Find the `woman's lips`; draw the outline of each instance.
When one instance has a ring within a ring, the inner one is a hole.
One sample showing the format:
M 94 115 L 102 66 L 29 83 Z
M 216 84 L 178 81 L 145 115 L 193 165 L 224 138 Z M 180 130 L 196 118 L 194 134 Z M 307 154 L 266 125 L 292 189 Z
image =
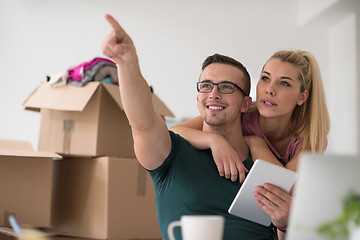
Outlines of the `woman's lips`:
M 264 105 L 269 106 L 276 106 L 278 105 L 273 102 L 268 100 L 263 100 L 261 101 Z

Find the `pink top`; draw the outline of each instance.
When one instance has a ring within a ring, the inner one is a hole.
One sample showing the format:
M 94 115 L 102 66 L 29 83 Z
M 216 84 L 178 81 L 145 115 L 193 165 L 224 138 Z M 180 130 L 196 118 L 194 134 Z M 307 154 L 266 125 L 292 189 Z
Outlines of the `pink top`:
M 92 67 L 99 62 L 106 62 L 114 65 L 116 64 L 112 61 L 108 59 L 99 57 L 96 57 L 91 60 L 86 62 L 84 62 L 77 66 L 70 69 L 68 69 L 68 80 L 71 79 L 74 81 L 79 81 L 79 82 L 83 79 L 84 75 L 84 73 Z
M 242 124 L 243 132 L 244 136 L 252 135 L 256 135 L 261 137 L 265 140 L 267 144 L 274 154 L 278 159 L 283 161 L 285 164 L 288 163 L 301 148 L 302 146 L 302 140 L 297 139 L 293 136 L 292 136 L 288 145 L 286 153 L 284 156 L 280 156 L 280 155 L 276 149 L 275 149 L 267 138 L 262 131 L 258 123 L 258 115 L 259 115 L 258 111 L 251 111 L 253 112 L 249 112 L 243 113 L 242 118 Z

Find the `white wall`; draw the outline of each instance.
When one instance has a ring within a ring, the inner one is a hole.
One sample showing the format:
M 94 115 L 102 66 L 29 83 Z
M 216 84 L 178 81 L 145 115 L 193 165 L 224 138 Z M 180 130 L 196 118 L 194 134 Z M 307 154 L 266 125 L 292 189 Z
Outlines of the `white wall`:
M 0 68 L 1 72 L 0 103 L 0 139 L 29 140 L 36 149 L 37 146 L 40 118 L 38 113 L 28 112 L 23 109 L 22 103 L 41 81 L 50 75 L 101 55 L 100 46 L 102 39 L 111 29 L 102 16 L 106 13 L 111 13 L 117 18 L 133 39 L 137 48 L 143 74 L 149 83 L 175 114 L 177 121 L 197 115 L 195 83 L 199 75 L 202 61 L 208 56 L 216 52 L 229 55 L 243 62 L 247 67 L 252 77 L 253 86 L 251 96 L 255 98 L 255 87 L 262 66 L 274 51 L 281 49 L 303 49 L 312 52 L 318 59 L 324 78 L 332 123 L 328 152 L 356 152 L 359 147 L 359 99 L 356 94 L 359 89 L 356 79 L 359 79 L 359 53 L 357 44 L 359 19 L 359 3 L 355 0 L 332 1 L 288 0 L 228 0 L 224 1 L 206 0 L 184 0 L 180 1 L 156 0 L 79 0 L 75 1 L 65 0 L 60 1 L 38 0 L 0 0 Z M 346 125 L 342 124 L 343 119 L 347 120 Z M 342 138 L 338 138 L 340 131 Z

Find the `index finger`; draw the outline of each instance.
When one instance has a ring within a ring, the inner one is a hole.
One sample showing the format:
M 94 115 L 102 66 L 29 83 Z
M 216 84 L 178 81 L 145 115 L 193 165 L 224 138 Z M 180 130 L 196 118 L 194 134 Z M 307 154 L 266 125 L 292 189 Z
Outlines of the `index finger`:
M 106 19 L 112 27 L 113 30 L 117 38 L 119 37 L 120 38 L 119 40 L 121 40 L 121 38 L 123 38 L 126 34 L 126 33 L 122 27 L 120 25 L 110 14 L 106 14 L 105 17 Z

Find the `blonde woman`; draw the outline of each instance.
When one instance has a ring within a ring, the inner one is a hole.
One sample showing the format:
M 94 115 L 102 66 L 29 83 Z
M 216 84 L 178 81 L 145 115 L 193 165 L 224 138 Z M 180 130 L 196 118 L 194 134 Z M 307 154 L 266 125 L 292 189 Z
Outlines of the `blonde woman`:
M 302 152 L 309 151 L 313 152 L 324 151 L 327 145 L 327 137 L 330 126 L 330 122 L 326 104 L 322 80 L 317 61 L 311 53 L 304 51 L 278 51 L 271 56 L 262 69 L 260 78 L 257 85 L 257 96 L 256 103 L 249 112 L 243 113 L 242 119 L 243 133 L 246 137 L 253 159 L 262 159 L 287 168 L 296 171 L 299 157 Z M 235 152 L 222 136 L 212 133 L 210 134 L 200 131 L 202 123 L 198 117 L 172 127 L 171 130 L 181 135 L 197 148 L 211 148 L 215 162 L 218 168 L 219 174 L 234 181 L 238 178 L 241 183 L 244 179 L 246 170 L 242 163 L 242 159 L 237 156 Z M 286 227 L 291 198 L 289 194 L 269 184 L 265 184 L 263 187 L 259 187 L 255 193 L 259 206 L 271 216 L 273 223 L 278 229 L 279 238 L 283 238 Z

